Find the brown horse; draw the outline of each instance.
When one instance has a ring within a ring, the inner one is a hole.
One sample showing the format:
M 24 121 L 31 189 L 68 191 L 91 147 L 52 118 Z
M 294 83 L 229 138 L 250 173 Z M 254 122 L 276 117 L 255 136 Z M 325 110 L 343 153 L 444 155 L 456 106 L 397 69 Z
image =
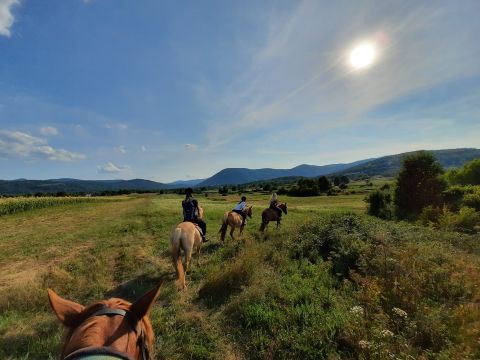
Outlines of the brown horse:
M 197 254 L 197 260 L 199 261 L 202 239 L 201 235 L 195 224 L 191 222 L 185 221 L 177 225 L 173 231 L 170 238 L 171 246 L 171 251 L 173 263 L 180 286 L 184 290 L 186 287 L 186 273 L 189 268 L 193 251 Z M 203 219 L 203 209 L 198 206 L 198 217 Z M 184 264 L 182 264 L 181 257 L 181 253 L 182 249 L 184 253 Z
M 154 360 L 154 334 L 148 314 L 159 292 L 161 284 L 145 294 L 132 304 L 125 300 L 116 298 L 100 301 L 86 307 L 82 305 L 62 298 L 52 290 L 48 289 L 49 302 L 58 319 L 67 327 L 68 331 L 62 351 L 61 359 L 72 360 L 96 358 L 109 359 Z
M 240 235 L 242 234 L 245 224 L 242 224 L 243 220 L 241 215 L 233 211 L 229 211 L 224 213 L 223 222 L 222 220 L 222 225 L 219 231 L 221 234 L 221 241 L 224 241 L 228 227 L 229 225 L 231 228 L 230 235 L 232 239 L 235 239 L 233 235 L 235 228 L 240 228 Z M 252 205 L 245 210 L 245 214 L 252 219 Z
M 260 227 L 260 231 L 264 231 L 268 225 L 269 221 L 276 221 L 277 223 L 277 230 L 280 225 L 281 219 L 277 211 L 271 208 L 266 208 L 262 213 L 262 223 Z M 287 214 L 287 205 L 288 204 L 284 203 L 277 206 L 280 208 L 284 214 Z

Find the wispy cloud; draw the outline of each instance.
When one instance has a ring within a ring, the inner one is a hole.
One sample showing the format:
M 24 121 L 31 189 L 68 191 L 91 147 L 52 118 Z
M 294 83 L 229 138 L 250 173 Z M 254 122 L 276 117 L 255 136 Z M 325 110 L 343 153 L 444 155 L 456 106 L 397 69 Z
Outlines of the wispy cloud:
M 363 120 L 366 113 L 379 106 L 422 90 L 435 87 L 456 79 L 466 78 L 480 73 L 477 60 L 480 56 L 480 47 L 476 38 L 480 30 L 480 23 L 475 18 L 480 8 L 480 2 L 466 1 L 460 7 L 448 3 L 430 2 L 406 6 L 402 3 L 354 2 L 345 7 L 338 4 L 313 1 L 296 2 L 291 11 L 266 15 L 265 41 L 262 46 L 250 50 L 253 54 L 250 65 L 232 81 L 227 88 L 218 93 L 210 90 L 208 83 L 199 85 L 200 99 L 208 110 L 211 118 L 208 124 L 207 137 L 212 148 L 232 143 L 251 134 L 272 133 L 293 125 L 309 134 L 320 133 L 333 128 L 346 127 Z M 377 63 L 366 71 L 355 72 L 346 65 L 348 50 L 356 43 L 363 40 L 375 42 L 379 53 Z M 336 14 L 329 17 L 324 14 Z
M 127 124 L 123 123 L 106 123 L 105 126 L 107 129 L 111 129 L 126 130 L 128 128 Z
M 122 146 L 115 147 L 114 151 L 115 150 L 118 153 L 122 154 L 126 154 L 127 152 L 126 148 L 124 147 L 126 146 L 120 145 Z
M 59 133 L 57 128 L 49 126 L 44 127 L 40 128 L 40 132 L 41 134 L 46 136 L 53 135 L 58 135 Z
M 0 34 L 7 37 L 11 37 L 11 27 L 15 20 L 15 18 L 12 12 L 13 5 L 19 5 L 21 1 L 17 0 L 0 0 Z
M 106 174 L 119 173 L 123 172 L 130 169 L 131 168 L 127 165 L 116 165 L 111 162 L 110 162 L 105 163 L 105 164 L 97 166 L 97 171 L 100 173 Z
M 198 145 L 194 144 L 187 143 L 189 144 L 185 144 L 184 147 L 187 151 L 196 151 L 198 149 Z
M 140 149 L 141 149 L 142 152 L 146 152 L 147 150 L 147 149 L 143 144 Z
M 10 131 L 0 130 L 0 156 L 7 158 L 45 159 L 55 161 L 69 161 L 85 159 L 85 155 L 61 149 L 54 148 L 48 144 L 46 140 L 18 131 Z

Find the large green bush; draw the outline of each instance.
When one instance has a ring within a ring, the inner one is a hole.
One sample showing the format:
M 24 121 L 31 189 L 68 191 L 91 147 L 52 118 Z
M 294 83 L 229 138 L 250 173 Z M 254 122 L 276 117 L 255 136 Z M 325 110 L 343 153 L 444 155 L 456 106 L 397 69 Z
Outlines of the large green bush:
M 397 216 L 402 219 L 416 219 L 424 207 L 429 206 L 441 206 L 442 202 L 442 192 L 446 188 L 446 183 L 441 177 L 443 170 L 440 164 L 436 161 L 434 156 L 430 153 L 422 151 L 405 157 L 402 168 L 398 175 L 396 180 L 397 184 L 395 191 L 394 202 Z

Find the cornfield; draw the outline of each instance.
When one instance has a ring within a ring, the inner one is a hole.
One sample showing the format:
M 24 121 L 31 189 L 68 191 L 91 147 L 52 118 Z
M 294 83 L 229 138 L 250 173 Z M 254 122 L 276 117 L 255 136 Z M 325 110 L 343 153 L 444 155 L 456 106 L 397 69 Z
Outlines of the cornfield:
M 10 198 L 0 199 L 0 216 L 5 215 L 23 212 L 28 210 L 37 209 L 55 206 L 93 202 L 103 201 L 103 199 L 96 197 L 17 197 L 15 198 Z

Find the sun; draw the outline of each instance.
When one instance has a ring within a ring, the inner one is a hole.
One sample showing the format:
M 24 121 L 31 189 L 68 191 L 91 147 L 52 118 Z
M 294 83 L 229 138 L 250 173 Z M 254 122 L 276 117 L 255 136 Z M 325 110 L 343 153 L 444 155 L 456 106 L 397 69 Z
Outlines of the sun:
M 366 42 L 358 45 L 354 47 L 351 51 L 349 55 L 349 63 L 351 67 L 356 70 L 367 68 L 369 66 L 374 62 L 376 54 L 374 43 Z

